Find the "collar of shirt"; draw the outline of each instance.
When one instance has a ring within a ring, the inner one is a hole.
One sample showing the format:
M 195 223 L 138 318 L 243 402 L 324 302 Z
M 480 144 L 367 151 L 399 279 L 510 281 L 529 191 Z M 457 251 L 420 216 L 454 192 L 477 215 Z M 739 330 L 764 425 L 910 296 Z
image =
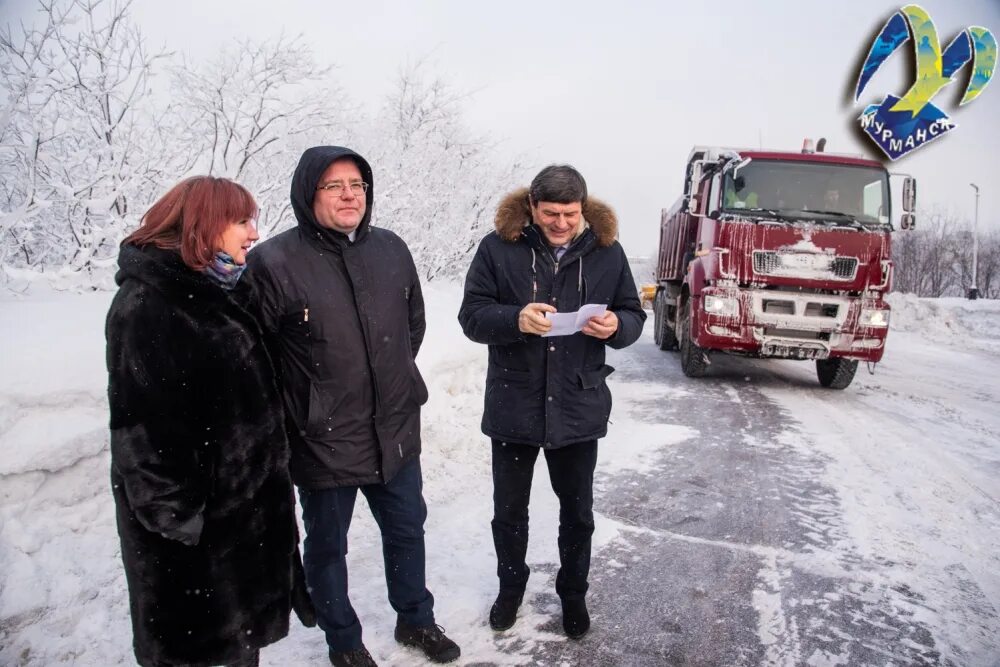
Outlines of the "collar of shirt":
M 558 262 L 568 249 L 569 248 L 569 244 L 558 246 L 550 246 L 555 258 Z

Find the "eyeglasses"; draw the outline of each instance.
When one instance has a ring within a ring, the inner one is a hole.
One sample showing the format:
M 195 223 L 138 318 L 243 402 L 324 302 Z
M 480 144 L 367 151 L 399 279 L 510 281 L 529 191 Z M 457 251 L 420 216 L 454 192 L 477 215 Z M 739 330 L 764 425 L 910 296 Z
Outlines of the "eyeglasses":
M 369 184 L 365 182 L 357 181 L 346 184 L 339 181 L 334 181 L 317 187 L 317 190 L 321 190 L 326 191 L 335 196 L 341 196 L 345 193 L 345 188 L 349 188 L 352 195 L 360 197 L 364 195 L 367 191 Z

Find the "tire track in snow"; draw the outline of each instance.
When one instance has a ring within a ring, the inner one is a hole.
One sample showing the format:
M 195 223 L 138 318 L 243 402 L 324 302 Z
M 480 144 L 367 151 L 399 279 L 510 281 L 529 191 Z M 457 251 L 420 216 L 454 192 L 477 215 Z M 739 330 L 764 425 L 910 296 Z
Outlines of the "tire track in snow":
M 844 523 L 840 491 L 826 482 L 829 459 L 816 449 L 794 416 L 761 391 L 761 385 L 802 393 L 823 392 L 813 381 L 757 368 L 743 360 L 718 359 L 711 372 L 715 377 L 691 381 L 680 374 L 675 356 L 657 351 L 647 336 L 637 345 L 616 355 L 613 392 L 635 396 L 636 390 L 620 392 L 619 383 L 642 384 L 652 396 L 670 395 L 668 399 L 633 400 L 629 418 L 684 426 L 700 433 L 700 437 L 656 449 L 651 470 L 601 479 L 597 510 L 620 526 L 619 538 L 595 554 L 592 592 L 594 628 L 585 648 L 572 643 L 554 643 L 533 654 L 545 664 L 628 665 L 694 664 L 699 665 L 946 665 L 926 624 L 929 601 L 911 593 L 898 578 L 899 563 L 877 553 L 862 557 Z

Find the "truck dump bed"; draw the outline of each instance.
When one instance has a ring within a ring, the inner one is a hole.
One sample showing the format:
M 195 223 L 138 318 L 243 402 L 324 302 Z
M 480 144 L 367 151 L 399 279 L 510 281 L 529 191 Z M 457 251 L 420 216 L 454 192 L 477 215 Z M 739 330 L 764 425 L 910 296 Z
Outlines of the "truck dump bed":
M 660 237 L 656 278 L 657 282 L 668 281 L 682 281 L 688 263 L 692 258 L 691 252 L 697 231 L 696 219 L 689 215 L 684 209 L 685 198 L 681 198 L 669 209 L 664 209 L 661 214 Z

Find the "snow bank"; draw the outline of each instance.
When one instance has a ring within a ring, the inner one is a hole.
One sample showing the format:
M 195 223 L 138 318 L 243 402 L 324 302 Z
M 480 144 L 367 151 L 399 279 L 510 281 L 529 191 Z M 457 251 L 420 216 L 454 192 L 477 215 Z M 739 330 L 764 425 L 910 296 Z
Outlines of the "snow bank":
M 892 308 L 890 326 L 892 330 L 918 333 L 927 339 L 951 345 L 972 347 L 989 351 L 1000 351 L 1000 301 L 980 299 L 975 301 L 955 297 L 935 299 L 917 297 L 912 294 L 891 293 L 887 300 Z
M 0 557 L 0 665 L 133 665 L 128 605 L 110 486 L 103 326 L 112 293 L 73 294 L 50 292 L 24 298 L 0 297 Z M 543 470 L 536 474 L 532 503 L 529 563 L 538 574 L 531 578 L 516 635 L 498 637 L 486 627 L 486 613 L 496 592 L 495 560 L 490 529 L 492 488 L 489 441 L 479 431 L 486 366 L 486 348 L 466 340 L 456 322 L 462 286 L 448 283 L 425 286 L 428 332 L 417 361 L 428 384 L 430 399 L 423 412 L 423 471 L 427 504 L 428 584 L 436 599 L 437 620 L 462 647 L 464 662 L 503 665 L 525 664 L 538 643 L 567 640 L 552 631 L 551 609 L 531 601 L 552 594 L 559 507 Z M 410 665 L 417 660 L 412 650 L 399 647 L 392 638 L 394 615 L 387 603 L 378 531 L 363 500 L 359 501 L 351 532 L 351 597 L 365 628 L 365 642 L 381 665 Z M 639 425 L 619 414 L 608 440 L 615 442 L 613 462 L 602 454 L 600 464 L 614 470 L 647 468 L 648 441 L 676 442 L 692 435 L 685 427 Z M 262 665 L 318 664 L 326 659 L 323 633 L 293 625 L 291 637 L 262 652 Z M 616 522 L 598 516 L 595 549 L 615 539 L 620 528 Z M 622 406 L 636 389 L 620 383 Z

